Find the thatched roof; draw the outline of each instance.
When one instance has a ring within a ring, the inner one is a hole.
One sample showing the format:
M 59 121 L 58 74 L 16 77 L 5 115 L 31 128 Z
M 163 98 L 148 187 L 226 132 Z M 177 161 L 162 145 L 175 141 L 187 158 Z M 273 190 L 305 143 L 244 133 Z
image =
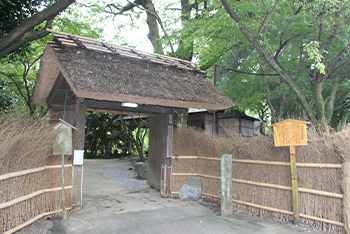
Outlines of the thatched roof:
M 54 99 L 57 94 L 51 94 L 56 85 L 61 88 L 61 97 L 65 87 L 72 90 L 77 97 L 104 101 L 131 102 L 141 104 L 174 107 L 185 107 L 213 109 L 225 109 L 235 105 L 225 94 L 207 80 L 204 72 L 194 68 L 190 62 L 166 56 L 143 52 L 125 47 L 113 45 L 82 37 L 56 32 L 54 42 L 49 42 L 42 58 L 33 93 L 33 102 L 39 104 L 46 105 Z M 57 85 L 60 75 L 63 82 Z

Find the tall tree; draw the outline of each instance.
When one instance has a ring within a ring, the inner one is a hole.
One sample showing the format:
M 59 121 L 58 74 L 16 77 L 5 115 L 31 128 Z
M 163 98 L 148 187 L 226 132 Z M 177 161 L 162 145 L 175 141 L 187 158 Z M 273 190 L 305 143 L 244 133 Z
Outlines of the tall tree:
M 207 6 L 206 1 L 195 1 L 185 0 L 168 2 L 149 0 L 136 0 L 132 1 L 124 1 L 125 3 L 116 2 L 103 5 L 93 2 L 84 5 L 101 13 L 113 16 L 113 19 L 117 21 L 121 16 L 127 16 L 131 19 L 129 24 L 134 25 L 136 21 L 142 19 L 142 15 L 145 15 L 145 22 L 147 23 L 148 31 L 147 37 L 151 43 L 155 53 L 164 54 L 165 49 L 170 50 L 169 55 L 175 57 L 190 61 L 192 60 L 193 54 L 193 39 L 187 39 L 189 35 L 182 29 L 185 29 L 188 22 L 196 19 L 205 11 Z M 154 2 L 158 3 L 156 8 Z
M 257 1 L 254 5 L 249 2 L 234 2 L 230 3 L 226 0 L 220 0 L 229 16 L 234 20 L 236 29 L 238 27 L 261 60 L 279 75 L 279 79 L 287 85 L 293 92 L 306 113 L 314 124 L 325 129 L 331 120 L 335 109 L 348 104 L 347 102 L 341 102 L 350 90 L 349 86 L 343 89 L 338 88 L 346 82 L 350 72 L 349 64 L 350 60 L 349 39 L 349 26 L 348 17 L 349 1 L 330 1 L 318 0 L 305 2 L 301 1 Z M 304 78 L 308 80 L 308 85 L 312 92 L 312 99 L 309 99 L 305 93 L 305 88 L 298 83 L 296 74 L 306 74 Z
M 177 1 L 174 3 L 165 3 L 161 2 L 162 11 L 160 12 L 154 5 L 152 0 L 135 0 L 132 2 L 128 0 L 126 4 L 112 3 L 102 6 L 94 3 L 88 6 L 94 8 L 101 12 L 109 14 L 116 20 L 118 16 L 125 15 L 130 16 L 132 24 L 135 19 L 139 19 L 142 14 L 146 14 L 146 21 L 149 32 L 147 36 L 153 47 L 153 53 L 164 54 L 165 49 L 170 49 L 169 56 L 176 57 L 185 60 L 191 61 L 193 57 L 194 38 L 189 36 L 193 33 L 185 29 L 187 24 L 193 20 L 200 18 L 202 14 L 207 14 L 207 1 L 199 0 L 194 1 L 186 0 Z M 188 108 L 175 108 L 175 127 L 187 126 Z M 176 25 L 181 25 L 180 28 Z

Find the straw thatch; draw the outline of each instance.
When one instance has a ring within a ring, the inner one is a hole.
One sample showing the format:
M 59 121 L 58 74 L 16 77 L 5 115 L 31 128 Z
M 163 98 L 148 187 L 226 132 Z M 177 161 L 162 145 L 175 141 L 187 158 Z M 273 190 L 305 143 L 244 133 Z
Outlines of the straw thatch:
M 179 190 L 184 181 L 193 175 L 183 175 L 187 173 L 198 174 L 201 179 L 203 193 L 216 199 L 220 196 L 220 156 L 224 153 L 230 153 L 234 159 L 245 159 L 243 160 L 233 160 L 232 176 L 233 180 L 233 199 L 241 202 L 233 202 L 233 212 L 240 212 L 280 222 L 293 222 L 292 209 L 291 175 L 290 166 L 282 163 L 276 165 L 262 164 L 261 161 L 282 162 L 289 162 L 289 147 L 274 147 L 273 138 L 268 137 L 250 138 L 243 138 L 235 135 L 230 138 L 212 138 L 201 132 L 188 129 L 184 129 L 174 134 L 173 147 L 172 173 L 171 190 L 174 195 Z M 334 138 L 328 137 L 321 137 L 314 133 L 308 133 L 309 144 L 305 147 L 297 147 L 297 163 L 312 163 L 319 167 L 297 167 L 298 179 L 298 188 L 305 188 L 299 192 L 299 206 L 302 222 L 320 230 L 335 233 L 344 233 L 343 197 L 342 180 L 343 175 L 341 166 L 342 160 L 338 152 L 338 147 L 334 147 Z M 336 225 L 305 218 L 308 215 L 334 221 Z M 258 208 L 260 206 L 265 206 L 289 212 L 284 213 Z M 326 196 L 308 192 L 308 189 L 327 192 Z M 198 158 L 181 159 L 181 156 L 203 156 Z M 329 164 L 330 168 L 325 168 L 320 164 Z M 257 204 L 256 208 L 245 203 Z M 278 185 L 275 189 L 270 185 Z M 335 193 L 335 197 L 329 196 Z
M 55 82 L 62 74 L 64 79 L 57 89 L 56 96 L 62 105 L 65 90 L 71 89 L 77 97 L 106 101 L 131 102 L 141 104 L 174 107 L 217 109 L 225 109 L 235 105 L 225 94 L 207 80 L 204 72 L 194 68 L 190 62 L 157 54 L 147 53 L 124 47 L 108 44 L 87 38 L 57 32 L 54 41 L 48 44 L 42 59 L 33 93 L 33 103 L 47 105 L 49 96 L 55 86 Z

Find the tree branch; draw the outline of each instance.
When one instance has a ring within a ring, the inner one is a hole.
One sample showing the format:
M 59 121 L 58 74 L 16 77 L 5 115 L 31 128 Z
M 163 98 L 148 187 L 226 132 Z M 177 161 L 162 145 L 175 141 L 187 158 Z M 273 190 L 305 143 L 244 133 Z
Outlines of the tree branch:
M 272 13 L 274 12 L 279 1 L 280 0 L 277 0 L 275 4 L 268 14 L 265 17 L 262 23 L 259 28 L 258 33 L 257 31 L 256 38 L 260 35 L 260 34 L 264 25 L 265 25 L 265 22 L 269 22 L 269 21 L 271 18 L 273 14 Z
M 59 0 L 58 2 L 48 7 L 47 8 L 24 21 L 14 29 L 8 34 L 0 39 L 0 57 L 4 56 L 14 49 L 18 48 L 20 46 L 24 43 L 32 41 L 42 37 L 48 35 L 48 31 L 47 33 L 46 30 L 42 30 L 28 34 L 26 33 L 38 25 L 46 20 L 47 22 L 47 26 L 51 27 L 53 16 L 54 18 L 57 14 L 65 9 L 75 1 L 73 0 Z
M 335 71 L 343 66 L 348 64 L 350 61 L 350 57 L 344 60 L 336 66 L 331 69 L 330 68 L 327 72 L 328 75 Z
M 257 52 L 262 59 L 271 66 L 271 68 L 275 70 L 280 76 L 282 80 L 284 80 L 293 91 L 301 103 L 303 107 L 307 113 L 310 117 L 312 122 L 316 123 L 318 122 L 314 113 L 310 106 L 308 104 L 305 95 L 304 96 L 302 90 L 297 84 L 284 69 L 283 67 L 276 63 L 272 57 L 264 51 L 259 42 L 249 31 L 243 24 L 237 15 L 232 9 L 231 5 L 225 0 L 221 0 L 226 10 L 229 15 L 238 25 L 240 29 L 244 34 L 248 40 L 254 47 Z
M 350 87 L 342 91 L 344 92 L 346 92 L 334 101 L 334 105 L 335 105 L 345 97 L 347 96 L 349 91 L 350 91 Z
M 334 108 L 334 112 L 335 111 L 341 108 L 350 103 L 350 101 L 347 101 L 338 107 Z
M 275 53 L 274 59 L 277 63 L 278 61 L 277 59 L 279 55 L 284 47 L 285 46 L 288 44 L 289 40 L 290 39 L 285 40 L 282 44 L 282 40 L 283 34 L 282 32 L 280 40 L 279 47 Z
M 20 93 L 20 94 L 24 99 L 27 103 L 29 101 L 27 100 L 25 95 L 23 93 L 13 77 L 10 75 L 0 71 L 0 75 L 1 74 L 8 77 L 9 78 L 10 78 L 15 85 L 17 89 Z

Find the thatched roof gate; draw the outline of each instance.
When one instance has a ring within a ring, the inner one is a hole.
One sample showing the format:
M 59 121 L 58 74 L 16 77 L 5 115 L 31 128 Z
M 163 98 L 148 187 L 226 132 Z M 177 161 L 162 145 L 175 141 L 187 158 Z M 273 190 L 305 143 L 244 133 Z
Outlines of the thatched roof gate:
M 84 134 L 86 110 L 107 111 L 123 114 L 140 114 L 150 116 L 149 178 L 148 183 L 156 188 L 160 186 L 160 164 L 171 165 L 172 115 L 175 107 L 215 109 L 217 110 L 231 107 L 235 104 L 221 91 L 207 80 L 205 72 L 195 68 L 191 62 L 156 54 L 143 52 L 130 48 L 110 44 L 92 39 L 50 30 L 54 36 L 54 40 L 48 43 L 42 58 L 33 93 L 32 102 L 49 106 L 53 117 L 62 117 L 62 111 L 67 115 L 65 120 L 76 126 L 78 130 L 75 134 L 75 149 L 83 149 L 84 145 L 83 138 Z M 75 178 L 79 186 L 82 169 L 76 166 Z M 76 196 L 76 206 L 81 205 L 81 194 L 77 191 L 72 191 Z M 129 108 L 122 104 L 127 103 L 138 103 L 138 108 Z

